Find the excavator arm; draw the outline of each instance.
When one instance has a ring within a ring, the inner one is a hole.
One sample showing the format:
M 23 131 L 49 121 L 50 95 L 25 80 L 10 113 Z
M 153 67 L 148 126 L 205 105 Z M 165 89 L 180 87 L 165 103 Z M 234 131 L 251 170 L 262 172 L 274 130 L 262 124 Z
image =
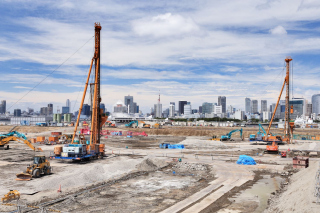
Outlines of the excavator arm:
M 237 129 L 233 130 L 228 133 L 228 137 L 231 138 L 232 134 L 236 132 L 240 131 L 240 136 L 242 139 L 242 127 L 241 129 Z
M 32 149 L 32 150 L 37 151 L 44 151 L 40 148 L 37 148 L 32 145 L 32 143 L 31 143 L 27 140 L 23 138 L 19 138 L 14 136 L 10 136 L 5 138 L 4 138 L 0 141 L 0 145 L 4 145 L 8 143 L 10 141 L 15 141 L 22 142 L 24 143 Z

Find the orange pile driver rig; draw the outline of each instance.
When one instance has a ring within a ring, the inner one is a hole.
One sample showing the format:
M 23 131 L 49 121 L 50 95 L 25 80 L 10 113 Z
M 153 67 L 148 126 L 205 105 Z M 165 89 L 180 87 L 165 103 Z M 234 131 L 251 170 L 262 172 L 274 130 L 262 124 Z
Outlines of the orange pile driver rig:
M 100 109 L 101 96 L 100 93 L 100 34 L 101 28 L 100 23 L 95 23 L 95 49 L 94 56 L 91 61 L 91 63 L 84 90 L 79 110 L 71 143 L 66 145 L 63 147 L 59 146 L 55 147 L 54 156 L 51 156 L 51 158 L 56 159 L 68 159 L 77 160 L 92 159 L 104 156 L 104 144 L 100 144 L 100 131 L 103 125 L 106 121 L 108 117 L 104 114 L 102 109 Z M 87 90 L 92 68 L 94 62 L 94 88 L 92 106 L 91 124 L 90 137 L 90 141 L 83 140 L 82 141 L 78 135 L 79 140 L 75 141 L 76 134 L 79 123 L 81 113 Z
M 290 122 L 290 113 L 293 113 L 293 105 L 289 110 L 289 84 L 290 80 L 289 76 L 290 70 L 290 61 L 292 61 L 292 57 L 288 57 L 285 59 L 286 65 L 286 76 L 281 90 L 271 119 L 265 136 L 263 140 L 267 142 L 272 142 L 272 145 L 267 145 L 266 150 L 267 151 L 274 152 L 278 152 L 278 143 L 286 142 L 286 143 L 290 144 L 292 140 L 292 136 L 294 124 L 293 122 Z M 274 136 L 270 134 L 270 129 L 280 101 L 284 87 L 286 87 L 285 108 L 284 132 L 284 136 Z

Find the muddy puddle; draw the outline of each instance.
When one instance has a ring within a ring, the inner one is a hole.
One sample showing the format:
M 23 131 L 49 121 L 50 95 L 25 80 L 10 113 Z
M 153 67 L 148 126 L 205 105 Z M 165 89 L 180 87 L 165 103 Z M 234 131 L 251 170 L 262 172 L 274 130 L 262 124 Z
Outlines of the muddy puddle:
M 257 181 L 254 185 L 249 188 L 245 190 L 241 191 L 234 196 L 228 199 L 233 203 L 226 208 L 220 210 L 218 213 L 236 213 L 240 212 L 261 213 L 266 209 L 268 205 L 268 200 L 272 192 L 279 190 L 282 179 L 281 177 L 272 177 L 269 175 L 263 175 L 261 179 Z

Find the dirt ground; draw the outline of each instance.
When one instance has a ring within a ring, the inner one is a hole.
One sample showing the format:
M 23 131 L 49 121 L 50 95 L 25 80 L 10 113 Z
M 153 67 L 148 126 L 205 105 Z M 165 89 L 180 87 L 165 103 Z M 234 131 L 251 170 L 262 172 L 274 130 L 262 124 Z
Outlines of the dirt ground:
M 189 199 L 198 193 L 213 187 L 212 183 L 219 183 L 207 196 L 199 197 L 197 201 L 183 208 L 180 212 L 186 211 L 208 196 L 217 194 L 216 200 L 208 205 L 202 212 L 261 212 L 267 208 L 269 212 L 285 209 L 290 209 L 280 205 L 293 205 L 281 194 L 291 197 L 291 192 L 297 193 L 297 187 L 300 183 L 299 178 L 305 178 L 302 171 L 298 177 L 292 176 L 294 181 L 288 181 L 291 175 L 290 168 L 292 158 L 281 158 L 277 155 L 263 154 L 265 144 L 254 145 L 246 140 L 237 140 L 238 134 L 234 135 L 235 141 L 224 142 L 207 140 L 213 135 L 224 134 L 234 128 L 227 127 L 219 128 L 211 127 L 166 127 L 162 129 L 121 129 L 125 131 L 145 131 L 149 136 L 135 136 L 131 138 L 116 136 L 101 137 L 101 143 L 106 144 L 106 158 L 84 163 L 54 160 L 50 161 L 53 168 L 53 174 L 25 182 L 15 181 L 15 175 L 25 170 L 26 166 L 32 162 L 33 157 L 36 153 L 24 144 L 11 141 L 9 150 L 0 150 L 0 197 L 13 188 L 22 193 L 19 203 L 24 212 L 39 212 L 39 209 L 24 206 L 27 204 L 67 212 L 160 212 L 179 203 Z M 74 127 L 19 127 L 14 130 L 27 134 L 27 137 L 50 136 L 51 131 L 60 131 L 67 135 L 73 132 Z M 296 144 L 280 146 L 280 150 L 315 148 L 320 146 L 317 141 L 301 141 Z M 239 154 L 252 156 L 258 164 L 254 166 L 241 166 L 236 164 Z M 159 143 L 184 144 L 186 149 L 181 150 L 159 149 Z M 42 153 L 48 157 L 53 150 L 53 146 L 35 144 L 43 149 Z M 236 182 L 252 172 L 254 178 L 238 186 Z M 0 205 L 0 212 L 8 212 L 16 210 L 16 206 Z M 244 127 L 245 135 L 257 132 L 257 129 Z M 317 134 L 312 130 L 296 130 L 302 134 Z M 231 186 L 224 194 L 219 195 L 221 186 Z M 310 169 L 306 174 L 310 177 L 314 178 L 315 169 Z M 7 132 L 12 127 L 0 126 L 0 132 Z M 285 190 L 278 189 L 284 182 L 290 182 Z M 313 188 L 308 182 L 302 183 L 309 191 Z M 311 194 L 306 190 L 302 190 L 299 196 L 305 196 Z M 315 156 L 312 160 L 312 164 L 319 162 L 319 158 Z M 61 185 L 62 193 L 56 192 Z M 234 181 L 228 182 L 228 177 L 232 177 Z M 270 208 L 270 204 L 275 205 L 277 209 Z M 303 205 L 308 205 L 309 200 L 305 200 Z M 114 127 L 110 130 L 121 130 Z M 176 161 L 181 158 L 181 163 Z M 271 194 L 278 195 L 274 198 Z M 16 204 L 16 200 L 10 203 Z

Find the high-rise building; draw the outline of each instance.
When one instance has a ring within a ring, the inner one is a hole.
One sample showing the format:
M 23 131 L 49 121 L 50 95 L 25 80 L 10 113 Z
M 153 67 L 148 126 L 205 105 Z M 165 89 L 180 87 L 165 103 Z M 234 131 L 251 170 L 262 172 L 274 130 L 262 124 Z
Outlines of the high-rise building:
M 139 113 L 140 114 L 139 104 L 138 106 L 137 104 L 136 109 L 136 113 Z
M 127 106 L 126 106 L 119 100 L 114 107 L 114 113 L 127 113 Z
M 307 109 L 306 116 L 311 117 L 312 112 L 313 114 L 312 109 L 312 104 L 307 104 Z
M 220 106 L 214 106 L 214 114 L 221 114 L 222 112 L 222 106 L 218 105 Z
M 191 113 L 192 113 L 191 104 L 189 101 L 188 103 L 184 105 L 184 117 L 190 117 Z
M 103 111 L 104 114 L 106 112 L 105 105 L 104 103 L 100 103 L 100 109 L 104 110 Z
M 316 94 L 312 96 L 312 113 L 315 113 L 316 115 L 320 114 L 320 94 Z
M 133 98 L 133 96 L 127 95 L 129 96 L 125 96 L 124 99 L 124 103 L 128 108 L 129 109 L 128 112 L 131 113 L 135 113 Z
M 245 113 L 251 113 L 251 99 L 249 98 L 245 98 Z
M 245 115 L 244 111 L 241 111 L 240 109 L 236 111 L 235 112 L 235 119 L 242 120 L 244 119 L 244 115 Z
M 133 102 L 133 113 L 137 113 L 137 103 L 135 102 Z
M 28 107 L 27 109 L 27 113 L 30 114 L 34 112 L 34 109 Z
M 0 114 L 5 114 L 6 112 L 6 100 L 2 100 L 0 106 Z
M 171 104 L 170 103 L 169 109 L 169 117 L 172 118 L 175 116 L 175 105 Z M 169 102 L 171 103 L 173 102 Z
M 307 107 L 306 100 L 302 98 L 293 98 L 293 99 L 289 101 L 289 105 L 290 107 L 293 106 L 293 113 L 291 113 L 289 114 L 290 118 L 294 119 L 298 116 L 303 116 L 301 115 L 305 116 L 307 112 Z
M 14 109 L 14 116 L 16 117 L 20 117 L 21 115 L 21 109 Z
M 199 106 L 199 113 L 202 114 L 202 106 Z
M 192 109 L 192 114 L 198 113 L 198 109 Z
M 169 108 L 165 109 L 163 112 L 163 116 L 164 118 L 168 118 L 169 112 Z
M 263 112 L 267 112 L 268 111 L 267 107 L 268 109 L 267 104 L 267 100 L 261 100 L 261 112 L 263 115 Z
M 213 103 L 204 102 L 202 105 L 202 114 L 207 114 L 205 113 L 209 114 L 213 112 Z
M 252 100 L 251 103 L 251 113 L 258 113 L 258 100 Z
M 48 107 L 41 107 L 40 110 L 40 115 L 48 115 Z
M 65 106 L 65 108 L 63 105 L 62 110 L 62 114 L 68 114 L 69 112 L 69 107 Z
M 171 103 L 169 104 L 174 106 L 174 111 L 175 109 L 175 102 L 169 102 Z
M 83 109 L 82 107 L 81 115 L 84 115 L 89 117 L 90 115 L 90 105 L 86 104 L 83 104 Z
M 185 114 L 184 113 L 184 105 L 188 104 L 187 103 L 187 101 L 179 101 L 179 115 Z
M 162 118 L 162 104 L 158 103 L 156 104 L 154 104 L 154 114 L 156 118 Z
M 222 106 L 222 113 L 226 113 L 226 97 L 224 96 L 218 96 L 218 105 L 221 106 Z
M 274 118 L 280 119 L 281 117 L 281 105 L 279 104 L 276 111 Z M 274 104 L 270 105 L 270 109 L 271 117 L 273 115 L 276 105 L 276 103 L 272 103 Z
M 69 107 L 69 109 L 71 104 L 69 99 L 67 99 L 66 102 L 66 107 Z
M 231 106 L 233 105 L 229 105 L 227 109 L 227 112 L 232 113 L 233 113 L 233 109 L 235 109 Z
M 47 115 L 51 116 L 52 114 L 53 116 L 53 104 L 49 103 L 51 104 L 48 104 L 48 106 L 47 109 L 48 107 Z

